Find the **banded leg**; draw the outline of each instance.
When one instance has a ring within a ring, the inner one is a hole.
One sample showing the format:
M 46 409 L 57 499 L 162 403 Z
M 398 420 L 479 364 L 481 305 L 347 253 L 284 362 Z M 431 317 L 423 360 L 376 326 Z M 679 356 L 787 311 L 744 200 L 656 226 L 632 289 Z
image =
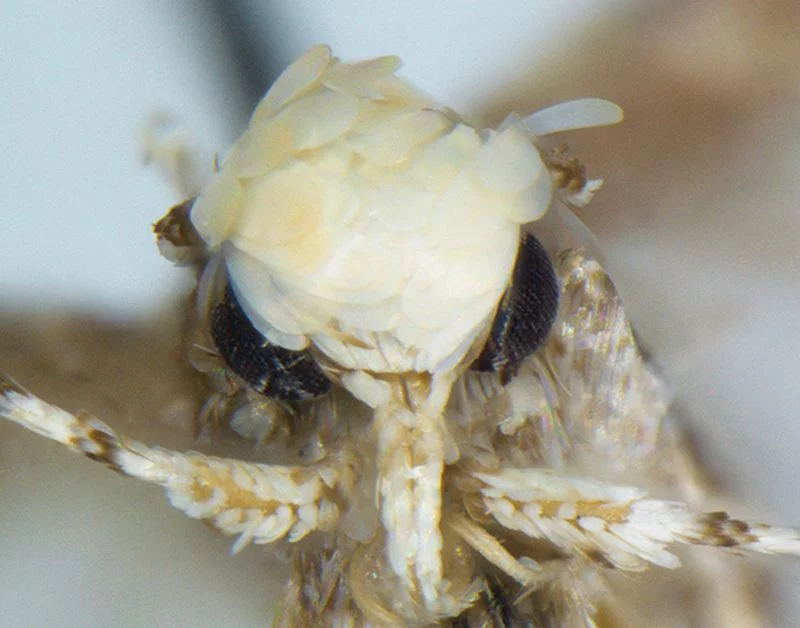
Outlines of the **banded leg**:
M 651 499 L 640 489 L 560 476 L 547 470 L 529 468 L 470 474 L 486 511 L 500 525 L 533 538 L 546 540 L 568 554 L 586 556 L 604 565 L 624 571 L 642 571 L 651 565 L 673 569 L 680 566 L 679 558 L 665 549 L 672 544 L 706 545 L 751 552 L 800 556 L 800 531 L 741 521 L 723 512 L 698 513 L 682 502 Z
M 182 453 L 151 447 L 116 434 L 108 425 L 91 416 L 74 415 L 44 402 L 4 378 L 0 379 L 0 415 L 34 432 L 57 442 L 124 475 L 163 486 L 172 505 L 192 518 L 205 520 L 226 535 L 239 535 L 232 551 L 237 552 L 250 543 L 265 544 L 284 538 L 296 542 L 316 530 L 328 531 L 334 528 L 347 504 L 358 474 L 356 457 L 347 449 L 331 457 L 330 462 L 312 467 L 268 465 L 211 457 L 196 453 Z

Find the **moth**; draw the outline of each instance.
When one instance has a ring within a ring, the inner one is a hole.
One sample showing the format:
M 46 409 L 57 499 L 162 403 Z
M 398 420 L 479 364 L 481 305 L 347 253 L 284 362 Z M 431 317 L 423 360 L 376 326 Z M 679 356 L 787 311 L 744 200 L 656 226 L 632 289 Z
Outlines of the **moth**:
M 658 612 L 626 574 L 681 566 L 672 545 L 712 545 L 719 551 L 800 555 L 799 533 L 702 509 L 707 492 L 677 423 L 669 415 L 669 395 L 662 380 L 642 357 L 613 284 L 571 208 L 588 203 L 603 181 L 588 178 L 581 163 L 551 138 L 561 131 L 614 124 L 623 119 L 619 107 L 597 98 L 562 103 L 523 118 L 513 114 L 495 129 L 480 129 L 396 75 L 401 60 L 388 56 L 350 64 L 333 57 L 328 47 L 318 45 L 288 67 L 257 107 L 248 128 L 198 195 L 176 206 L 154 226 L 160 252 L 171 261 L 194 268 L 198 279 L 187 314 L 187 359 L 208 387 L 197 428 L 210 438 L 223 429 L 260 443 L 260 462 L 172 451 L 129 439 L 95 416 L 69 413 L 40 399 L 9 377 L 0 380 L 0 415 L 130 477 L 161 485 L 173 506 L 235 538 L 234 553 L 253 545 L 284 544 L 294 567 L 275 623 L 286 626 L 339 625 L 567 626 L 640 625 Z M 704 592 L 727 591 L 739 620 L 756 613 L 736 591 L 741 575 L 712 555 L 698 554 L 691 577 Z M 671 605 L 662 623 L 688 621 Z

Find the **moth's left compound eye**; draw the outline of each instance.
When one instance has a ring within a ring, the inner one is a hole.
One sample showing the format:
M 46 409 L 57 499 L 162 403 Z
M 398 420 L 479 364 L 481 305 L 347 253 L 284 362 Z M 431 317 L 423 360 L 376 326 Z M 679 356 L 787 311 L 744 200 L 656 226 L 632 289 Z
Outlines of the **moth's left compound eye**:
M 552 262 L 541 243 L 532 235 L 523 234 L 513 272 L 511 282 L 498 307 L 488 339 L 478 359 L 473 363 L 472 368 L 479 371 L 498 372 L 504 384 L 515 374 L 520 364 L 543 343 L 557 316 L 559 300 L 559 286 Z
M 292 351 L 270 344 L 253 326 L 242 309 L 230 285 L 226 285 L 221 302 L 212 308 L 210 320 L 212 338 L 226 365 L 254 389 L 268 397 L 290 402 L 307 401 L 324 395 L 331 389 L 331 384 L 308 350 Z

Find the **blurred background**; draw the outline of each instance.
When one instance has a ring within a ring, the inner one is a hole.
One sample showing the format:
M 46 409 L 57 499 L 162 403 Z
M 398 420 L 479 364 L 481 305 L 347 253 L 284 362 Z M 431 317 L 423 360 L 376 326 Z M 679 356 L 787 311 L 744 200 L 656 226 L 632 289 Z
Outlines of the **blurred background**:
M 800 526 L 800 421 L 800 258 L 798 254 L 800 186 L 800 6 L 793 0 L 746 3 L 735 0 L 623 0 L 422 2 L 202 0 L 58 3 L 33 0 L 0 7 L 0 138 L 4 163 L 0 175 L 0 370 L 12 372 L 35 390 L 53 365 L 72 375 L 52 399 L 71 408 L 87 407 L 118 426 L 170 399 L 174 417 L 181 414 L 180 376 L 143 379 L 140 373 L 169 372 L 174 355 L 136 323 L 160 319 L 165 339 L 176 322 L 158 318 L 188 279 L 157 255 L 149 226 L 180 199 L 156 170 L 142 166 L 142 131 L 149 116 L 162 111 L 179 117 L 210 169 L 214 153 L 223 153 L 245 126 L 250 111 L 283 67 L 307 48 L 323 41 L 346 60 L 396 53 L 406 61 L 403 73 L 443 103 L 494 124 L 512 110 L 525 113 L 571 97 L 598 96 L 618 102 L 627 112 L 623 126 L 581 132 L 567 139 L 594 176 L 606 177 L 606 186 L 580 215 L 596 234 L 641 340 L 675 390 L 677 411 L 696 436 L 703 461 L 721 486 L 760 519 Z M 0 626 L 262 625 L 279 572 L 260 550 L 228 558 L 228 542 L 169 508 L 159 490 L 125 480 L 0 424 Z M 775 625 L 800 625 L 800 566 L 776 559 L 765 592 Z M 91 332 L 62 320 L 65 313 L 101 317 L 109 327 Z M 177 419 L 157 443 L 191 447 Z M 83 342 L 131 357 L 125 364 L 82 351 Z M 116 387 L 88 374 L 100 366 Z

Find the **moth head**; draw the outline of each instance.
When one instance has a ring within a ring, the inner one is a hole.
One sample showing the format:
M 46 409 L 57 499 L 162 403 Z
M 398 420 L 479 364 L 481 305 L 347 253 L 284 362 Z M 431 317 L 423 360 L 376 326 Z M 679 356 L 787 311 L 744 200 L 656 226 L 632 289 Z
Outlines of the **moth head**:
M 514 268 L 532 264 L 527 237 L 522 237 L 522 226 L 546 215 L 554 196 L 553 176 L 538 147 L 533 125 L 545 134 L 558 127 L 552 114 L 526 121 L 512 116 L 497 129 L 475 129 L 450 109 L 442 108 L 396 73 L 401 60 L 389 56 L 349 65 L 333 57 L 326 46 L 316 46 L 283 73 L 253 113 L 248 129 L 235 144 L 220 169 L 193 204 L 188 217 L 209 258 L 221 259 L 230 290 L 225 293 L 266 345 L 297 353 L 310 349 L 337 369 L 380 373 L 435 372 L 452 369 L 474 357 L 489 328 L 496 352 L 480 354 L 478 368 L 500 369 L 499 338 L 519 337 L 516 313 L 508 319 L 508 303 L 520 304 L 517 279 L 545 278 L 540 294 L 552 294 L 552 272 L 534 273 Z M 540 326 L 553 317 L 553 299 L 543 299 Z

